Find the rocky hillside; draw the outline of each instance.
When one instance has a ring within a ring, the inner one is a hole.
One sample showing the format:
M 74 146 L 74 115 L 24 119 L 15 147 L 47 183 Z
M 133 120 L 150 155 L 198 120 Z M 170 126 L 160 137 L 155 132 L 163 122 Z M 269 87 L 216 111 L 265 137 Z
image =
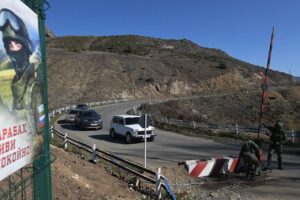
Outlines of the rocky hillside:
M 130 35 L 123 36 L 99 37 L 67 37 L 49 38 L 47 41 L 47 54 L 50 110 L 63 105 L 81 102 L 97 101 L 107 99 L 132 98 L 160 98 L 174 96 L 185 96 L 227 92 L 232 91 L 248 90 L 252 88 L 260 87 L 262 80 L 263 68 L 236 59 L 230 56 L 221 50 L 202 47 L 186 39 L 180 40 L 168 40 Z M 290 80 L 288 74 L 270 71 L 270 83 L 274 85 L 287 84 Z

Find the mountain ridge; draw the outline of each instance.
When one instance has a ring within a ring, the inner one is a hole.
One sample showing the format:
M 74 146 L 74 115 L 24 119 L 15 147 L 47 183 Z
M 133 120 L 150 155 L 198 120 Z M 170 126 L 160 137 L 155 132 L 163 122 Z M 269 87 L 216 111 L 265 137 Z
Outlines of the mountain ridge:
M 50 107 L 57 107 L 59 101 L 62 104 L 68 104 L 83 101 L 95 101 L 98 99 L 133 98 L 161 98 L 173 96 L 187 96 L 228 91 L 234 91 L 243 90 L 260 87 L 262 80 L 264 68 L 241 61 L 230 56 L 225 52 L 221 50 L 208 48 L 200 46 L 187 39 L 177 40 L 171 40 L 132 35 L 125 35 L 123 36 L 104 36 L 100 37 L 92 36 L 78 36 L 56 37 L 47 39 L 47 56 L 50 99 L 53 95 L 53 105 Z M 270 78 L 270 84 L 285 84 L 289 82 L 289 75 L 271 70 L 269 74 Z M 67 91 L 66 88 L 72 88 Z

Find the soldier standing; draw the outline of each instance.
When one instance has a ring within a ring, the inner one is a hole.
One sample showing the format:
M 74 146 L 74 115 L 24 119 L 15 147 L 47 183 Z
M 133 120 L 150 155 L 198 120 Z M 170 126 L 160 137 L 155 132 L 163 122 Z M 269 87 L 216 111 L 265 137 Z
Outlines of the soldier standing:
M 41 150 L 43 139 L 43 126 L 39 122 L 44 113 L 42 99 L 42 95 L 40 87 L 41 75 L 41 67 L 39 67 L 41 63 L 38 56 L 32 56 L 33 52 L 33 48 L 26 26 L 22 20 L 10 10 L 6 9 L 2 9 L 0 12 L 0 30 L 2 33 L 2 38 L 5 50 L 11 61 L 10 65 L 15 71 L 15 75 L 12 80 L 11 85 L 11 89 L 13 97 L 12 112 L 16 119 L 24 119 L 28 122 L 31 129 L 36 134 L 33 141 L 35 154 Z
M 252 181 L 256 180 L 255 179 L 256 174 L 259 174 L 260 157 L 259 156 L 259 147 L 256 143 L 251 140 L 248 141 L 248 142 L 242 145 L 239 157 L 243 159 L 246 169 L 246 180 Z
M 283 124 L 279 121 L 277 121 L 272 128 L 272 126 L 267 126 L 264 124 L 263 124 L 265 128 L 266 128 L 270 131 L 270 135 L 268 132 L 267 134 L 270 138 L 270 142 L 268 151 L 267 166 L 268 169 L 271 169 L 272 153 L 274 151 L 275 151 L 277 155 L 278 165 L 278 169 L 283 170 L 282 165 L 282 155 L 281 157 L 282 151 L 282 141 L 286 140 L 286 134 L 284 130 L 283 129 Z

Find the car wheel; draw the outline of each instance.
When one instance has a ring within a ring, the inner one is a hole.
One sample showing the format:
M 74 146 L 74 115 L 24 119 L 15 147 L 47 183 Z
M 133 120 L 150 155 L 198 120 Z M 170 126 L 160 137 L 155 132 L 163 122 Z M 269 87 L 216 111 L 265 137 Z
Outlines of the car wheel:
M 133 142 L 133 138 L 132 138 L 131 134 L 127 133 L 126 136 L 125 140 L 126 138 L 126 143 L 130 144 L 131 143 Z
M 82 127 L 80 123 L 76 123 L 76 126 L 80 129 L 82 129 Z
M 114 129 L 111 129 L 110 131 L 110 135 L 112 138 L 116 138 L 116 135 Z
M 152 136 L 148 139 L 149 142 L 153 142 L 155 138 L 156 137 Z
M 81 122 L 80 124 L 80 128 L 81 130 L 85 130 L 85 128 L 83 124 Z

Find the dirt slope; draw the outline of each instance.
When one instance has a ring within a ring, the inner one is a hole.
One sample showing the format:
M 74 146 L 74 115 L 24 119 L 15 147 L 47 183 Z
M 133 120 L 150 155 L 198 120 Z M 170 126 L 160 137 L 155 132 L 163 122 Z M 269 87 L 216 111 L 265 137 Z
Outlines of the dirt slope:
M 74 154 L 66 152 L 59 148 L 52 146 L 51 151 L 55 156 L 56 154 L 57 160 L 52 164 L 51 171 L 52 175 L 53 199 L 60 200 L 95 200 L 93 199 L 102 200 L 122 200 L 120 199 L 128 200 L 132 199 L 133 200 L 142 199 L 142 194 L 130 190 L 127 182 L 122 181 L 113 176 L 107 171 L 102 167 L 97 166 L 84 160 L 83 160 Z

